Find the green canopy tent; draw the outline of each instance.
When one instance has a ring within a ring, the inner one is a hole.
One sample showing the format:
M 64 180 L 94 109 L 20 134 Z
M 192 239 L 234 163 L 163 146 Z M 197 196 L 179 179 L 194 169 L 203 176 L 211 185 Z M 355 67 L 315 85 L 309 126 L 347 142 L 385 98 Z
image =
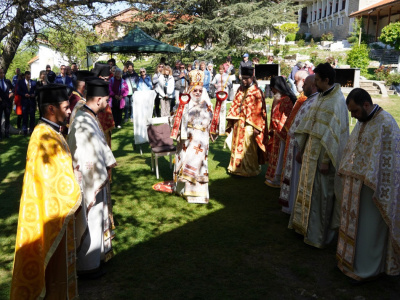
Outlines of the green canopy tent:
M 97 53 L 101 52 L 106 53 L 180 53 L 181 49 L 162 42 L 150 36 L 144 32 L 137 26 L 135 28 L 122 38 L 117 40 L 91 46 L 87 46 L 87 53 Z

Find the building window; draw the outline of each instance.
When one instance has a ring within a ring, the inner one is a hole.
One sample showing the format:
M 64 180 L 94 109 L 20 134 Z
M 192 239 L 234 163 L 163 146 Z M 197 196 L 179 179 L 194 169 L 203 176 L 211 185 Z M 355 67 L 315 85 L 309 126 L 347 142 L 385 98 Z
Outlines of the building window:
M 342 10 L 344 10 L 346 5 L 346 0 L 342 0 Z
M 344 17 L 342 17 L 341 20 L 341 25 L 345 24 L 344 23 Z
M 334 27 L 333 26 L 333 20 L 330 20 L 330 28 Z
M 319 25 L 319 30 L 322 30 L 323 24 L 321 22 Z
M 342 18 L 338 17 L 337 20 L 337 26 L 341 25 L 340 24 L 340 19 Z

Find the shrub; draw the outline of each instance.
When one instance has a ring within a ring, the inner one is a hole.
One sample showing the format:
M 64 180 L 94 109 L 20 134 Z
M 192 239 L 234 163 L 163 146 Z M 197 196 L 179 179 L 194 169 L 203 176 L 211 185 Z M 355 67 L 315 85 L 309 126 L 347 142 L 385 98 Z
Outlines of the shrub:
M 386 84 L 390 86 L 393 85 L 400 85 L 400 73 L 390 73 L 386 81 Z
M 327 32 L 329 33 L 322 34 L 321 39 L 321 41 L 333 41 L 334 39 L 334 34 L 331 32 Z
M 312 52 L 310 55 L 310 60 L 315 66 L 315 62 L 316 62 L 318 56 L 318 52 Z
M 390 69 L 382 65 L 378 68 L 374 70 L 376 80 L 382 81 L 386 81 L 390 73 Z
M 309 42 L 313 39 L 312 35 L 308 35 L 304 40 L 307 42 Z
M 396 49 L 400 49 L 400 22 L 394 22 L 396 23 L 391 23 L 386 26 L 382 29 L 381 34 L 379 38 L 382 42 L 391 46 L 395 48 Z
M 280 48 L 281 47 L 278 46 L 274 47 L 273 51 L 273 55 L 276 56 L 280 53 Z
M 296 35 L 293 33 L 289 33 L 285 38 L 285 40 L 286 42 L 295 41 L 295 39 Z
M 306 40 L 302 39 L 298 41 L 297 44 L 299 47 L 304 47 L 305 43 L 305 41 Z
M 295 41 L 305 40 L 306 39 L 306 35 L 303 33 L 296 33 L 296 36 Z
M 290 46 L 288 45 L 284 45 L 282 51 L 282 55 L 285 56 L 287 55 L 290 49 Z
M 296 34 L 294 33 L 298 32 L 299 28 L 297 23 L 285 23 L 281 25 L 280 24 L 279 28 L 282 32 L 287 34 L 291 33 Z
M 311 38 L 310 42 L 309 46 L 310 44 L 310 47 L 313 47 L 311 48 L 315 47 L 315 43 L 313 38 Z
M 292 69 L 290 65 L 285 63 L 285 62 L 282 61 L 280 64 L 280 72 L 282 76 L 284 76 L 288 77 L 290 74 Z
M 354 45 L 353 47 L 348 54 L 347 59 L 347 64 L 348 64 L 353 68 L 360 68 L 362 74 L 365 74 L 367 71 L 367 67 L 369 64 L 370 59 L 369 58 L 369 50 L 365 44 L 360 44 L 362 45 Z
M 351 36 L 347 38 L 347 40 L 350 44 L 354 44 L 354 43 L 358 42 L 358 38 L 355 36 Z

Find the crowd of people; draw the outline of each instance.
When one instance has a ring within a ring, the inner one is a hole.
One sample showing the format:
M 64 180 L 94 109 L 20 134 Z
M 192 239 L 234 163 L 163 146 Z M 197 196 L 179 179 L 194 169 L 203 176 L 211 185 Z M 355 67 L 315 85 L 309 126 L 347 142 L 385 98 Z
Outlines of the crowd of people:
M 23 122 L 24 133 L 31 132 L 18 224 L 11 297 L 15 299 L 57 296 L 72 299 L 77 295 L 77 277 L 96 279 L 104 274 L 103 264 L 113 256 L 112 243 L 114 226 L 110 193 L 111 171 L 116 164 L 111 148 L 111 129 L 121 124 L 124 110 L 126 120 L 132 119 L 132 98 L 135 92 L 154 89 L 157 94 L 153 116 L 172 116 L 171 133 L 177 144 L 173 177 L 173 191 L 191 203 L 209 203 L 209 181 L 208 162 L 209 142 L 225 134 L 230 140 L 230 160 L 226 170 L 233 176 L 252 177 L 261 173 L 261 165 L 268 164 L 264 183 L 272 188 L 279 188 L 282 211 L 290 215 L 289 227 L 304 236 L 304 243 L 321 249 L 338 238 L 337 255 L 338 267 L 355 282 L 369 280 L 381 274 L 398 275 L 400 271 L 400 174 L 400 130 L 392 116 L 373 101 L 367 91 L 356 87 L 345 99 L 339 84 L 335 83 L 335 71 L 329 63 L 320 64 L 311 71 L 303 66 L 292 72 L 295 91 L 284 76 L 273 76 L 269 86 L 274 98 L 269 117 L 266 110 L 265 92 L 256 84 L 254 64 L 246 53 L 239 68 L 240 88 L 233 94 L 231 76 L 235 73 L 230 56 L 216 71 L 213 65 L 197 60 L 189 66 L 177 61 L 173 69 L 162 60 L 151 78 L 143 67 L 136 73 L 132 62 L 127 62 L 121 71 L 112 59 L 106 64 L 97 64 L 92 71 L 71 71 L 70 79 L 67 71 L 58 76 L 49 71 L 40 80 L 42 86 L 33 91 L 28 72 L 17 84 L 17 90 L 31 106 L 37 98 L 41 115 L 39 124 Z M 348 112 L 359 121 L 350 136 Z M 22 107 L 23 115 L 33 111 L 32 106 Z M 4 92 L 4 73 L 0 71 L 0 83 Z M 226 103 L 230 98 L 232 102 L 228 111 Z M 214 108 L 211 101 L 214 96 L 216 100 Z

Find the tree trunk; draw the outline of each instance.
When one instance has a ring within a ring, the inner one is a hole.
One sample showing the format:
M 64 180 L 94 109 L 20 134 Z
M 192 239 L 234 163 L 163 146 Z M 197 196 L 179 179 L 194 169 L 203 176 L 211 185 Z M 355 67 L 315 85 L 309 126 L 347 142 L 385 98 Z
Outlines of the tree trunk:
M 19 22 L 17 25 L 10 34 L 7 39 L 3 47 L 3 51 L 1 56 L 0 57 L 0 66 L 4 71 L 6 74 L 9 67 L 13 60 L 18 48 L 24 37 L 30 30 L 25 28 Z

